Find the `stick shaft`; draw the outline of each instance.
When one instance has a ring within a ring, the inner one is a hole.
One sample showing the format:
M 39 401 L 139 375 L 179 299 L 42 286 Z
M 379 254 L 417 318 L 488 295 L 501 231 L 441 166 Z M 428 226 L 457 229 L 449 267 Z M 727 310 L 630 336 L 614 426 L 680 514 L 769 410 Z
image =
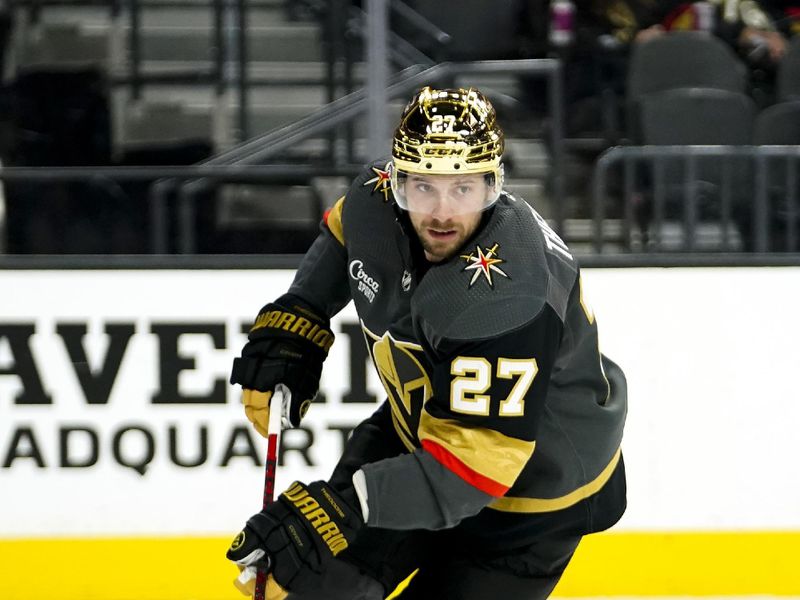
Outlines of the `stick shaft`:
M 265 476 L 263 500 L 262 508 L 266 508 L 274 502 L 275 479 L 278 459 L 278 434 L 271 433 L 268 438 L 268 447 L 266 459 Z
M 270 402 L 270 412 L 268 426 L 268 440 L 265 467 L 265 473 L 262 508 L 266 508 L 274 502 L 275 483 L 279 449 L 279 440 L 281 429 L 281 417 L 284 401 L 288 402 L 289 398 L 284 396 L 290 392 L 283 385 L 277 385 Z M 264 600 L 268 570 L 259 568 L 257 574 L 254 596 L 255 600 Z

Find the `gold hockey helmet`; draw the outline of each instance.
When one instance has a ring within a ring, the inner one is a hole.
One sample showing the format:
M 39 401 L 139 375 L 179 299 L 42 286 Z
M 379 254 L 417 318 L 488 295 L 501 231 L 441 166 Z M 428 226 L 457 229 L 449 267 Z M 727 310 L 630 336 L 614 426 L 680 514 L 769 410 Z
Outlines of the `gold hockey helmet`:
M 503 186 L 503 169 L 501 161 L 504 148 L 504 136 L 496 121 L 496 113 L 490 101 L 479 91 L 473 88 L 437 89 L 425 87 L 414 96 L 405 108 L 393 138 L 391 181 L 394 196 L 401 208 L 408 209 L 403 183 L 408 174 L 436 175 L 485 174 L 488 188 L 484 208 L 491 206 L 498 198 Z

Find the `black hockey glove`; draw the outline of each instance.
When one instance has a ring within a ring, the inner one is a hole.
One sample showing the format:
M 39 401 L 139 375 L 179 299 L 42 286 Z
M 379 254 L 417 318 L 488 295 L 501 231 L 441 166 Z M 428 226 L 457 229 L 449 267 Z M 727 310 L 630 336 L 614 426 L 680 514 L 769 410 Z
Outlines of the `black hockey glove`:
M 248 341 L 243 348 L 241 357 L 235 359 L 230 380 L 231 384 L 239 384 L 244 388 L 243 399 L 247 416 L 261 434 L 266 435 L 269 399 L 276 385 L 283 382 L 291 392 L 291 402 L 288 413 L 291 426 L 297 427 L 317 392 L 323 363 L 334 339 L 328 319 L 319 315 L 300 299 L 288 294 L 261 309 L 248 336 Z
M 301 593 L 316 588 L 328 562 L 351 544 L 357 532 L 364 524 L 354 490 L 350 489 L 347 494 L 353 498 L 347 499 L 323 480 L 306 485 L 296 481 L 282 494 L 277 501 L 249 519 L 244 529 L 236 536 L 226 555 L 228 559 L 241 566 L 255 566 L 267 569 L 281 587 L 292 592 Z

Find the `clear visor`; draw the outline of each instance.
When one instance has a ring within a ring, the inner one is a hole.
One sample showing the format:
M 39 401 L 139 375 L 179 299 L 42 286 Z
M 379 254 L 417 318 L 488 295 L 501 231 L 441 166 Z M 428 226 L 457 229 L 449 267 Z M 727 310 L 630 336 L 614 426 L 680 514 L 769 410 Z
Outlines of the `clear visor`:
M 407 172 L 391 166 L 391 188 L 397 204 L 406 211 L 431 215 L 453 216 L 483 211 L 493 205 L 499 197 L 503 184 L 503 169 L 502 164 L 490 172 L 447 175 Z

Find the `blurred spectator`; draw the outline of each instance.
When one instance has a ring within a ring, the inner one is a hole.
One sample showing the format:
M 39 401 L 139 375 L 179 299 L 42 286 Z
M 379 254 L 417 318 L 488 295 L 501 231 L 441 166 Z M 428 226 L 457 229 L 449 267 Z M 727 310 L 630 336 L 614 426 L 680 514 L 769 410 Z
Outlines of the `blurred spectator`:
M 774 0 L 768 5 L 766 0 L 725 0 L 694 2 L 643 0 L 576 0 L 576 8 L 574 42 L 570 48 L 549 48 L 549 54 L 556 54 L 565 60 L 565 90 L 567 106 L 567 131 L 570 136 L 599 133 L 611 143 L 615 142 L 614 130 L 619 131 L 622 122 L 620 100 L 624 98 L 628 54 L 633 44 L 643 43 L 669 31 L 700 30 L 712 33 L 727 42 L 743 58 L 750 68 L 754 98 L 760 107 L 772 103 L 776 67 L 786 51 L 787 41 L 783 31 L 799 26 L 783 15 L 799 13 L 800 0 L 795 0 L 795 4 Z
M 603 45 L 610 48 L 627 46 L 634 42 L 645 41 L 654 35 L 659 35 L 665 31 L 661 21 L 682 2 L 657 2 L 653 0 L 584 0 L 584 10 L 580 11 L 583 17 L 581 21 L 588 34 L 601 41 Z
M 743 59 L 750 69 L 752 96 L 761 107 L 771 104 L 774 100 L 774 88 L 776 68 L 788 48 L 786 37 L 779 31 L 771 14 L 771 7 L 763 0 L 718 0 L 687 3 L 683 2 L 669 3 L 669 9 L 659 23 L 639 32 L 634 40 L 640 42 L 666 31 L 697 30 L 710 32 L 727 42 Z
M 774 20 L 770 16 L 768 10 L 759 3 L 751 0 L 745 0 L 740 2 L 728 0 L 721 6 L 720 24 L 718 28 L 718 34 L 725 39 L 744 54 L 752 64 L 777 64 L 786 52 L 786 38 L 776 28 Z
M 726 0 L 691 2 L 670 1 L 658 2 L 651 0 L 590 0 L 586 21 L 595 27 L 599 36 L 608 35 L 614 40 L 608 43 L 626 44 L 645 41 L 668 31 L 698 30 L 711 32 L 723 39 L 740 51 L 750 52 L 756 47 L 763 47 L 773 61 L 778 61 L 785 51 L 786 43 L 785 37 L 777 29 L 773 14 L 774 8 L 765 4 L 763 0 Z
M 578 0 L 575 5 L 574 33 L 571 45 L 558 47 L 549 46 L 547 54 L 559 56 L 564 62 L 565 93 L 568 137 L 601 137 L 614 144 L 621 131 L 620 98 L 624 97 L 624 88 L 627 70 L 627 56 L 632 43 L 644 40 L 653 35 L 660 35 L 664 30 L 661 22 L 678 3 L 649 0 Z
M 761 0 L 760 4 L 774 24 L 777 31 L 787 38 L 791 38 L 800 34 L 800 0 Z

